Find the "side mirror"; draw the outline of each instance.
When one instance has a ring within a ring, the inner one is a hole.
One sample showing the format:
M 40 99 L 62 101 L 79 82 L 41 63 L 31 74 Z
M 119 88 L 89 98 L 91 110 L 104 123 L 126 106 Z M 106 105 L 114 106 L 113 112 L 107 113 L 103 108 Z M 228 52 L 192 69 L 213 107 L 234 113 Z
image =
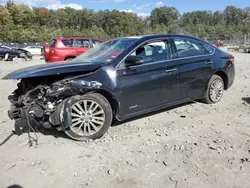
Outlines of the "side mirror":
M 140 65 L 144 63 L 144 61 L 142 57 L 136 56 L 129 56 L 125 59 L 125 63 L 126 67 L 137 65 Z

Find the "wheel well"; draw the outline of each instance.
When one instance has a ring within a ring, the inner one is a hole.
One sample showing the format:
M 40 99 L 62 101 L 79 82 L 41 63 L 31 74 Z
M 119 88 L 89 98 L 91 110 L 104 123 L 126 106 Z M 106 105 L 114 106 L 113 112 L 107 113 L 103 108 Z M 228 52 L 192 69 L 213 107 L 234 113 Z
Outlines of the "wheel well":
M 214 74 L 217 75 L 221 77 L 223 79 L 225 91 L 226 90 L 228 89 L 228 78 L 226 74 L 226 73 L 223 72 L 223 71 L 219 71 Z
M 104 90 L 100 90 L 95 92 L 98 93 L 104 96 L 109 102 L 112 108 L 113 114 L 115 116 L 117 112 L 118 108 L 118 103 L 114 96 L 108 92 Z
M 76 58 L 76 56 L 68 56 L 63 60 L 72 59 Z

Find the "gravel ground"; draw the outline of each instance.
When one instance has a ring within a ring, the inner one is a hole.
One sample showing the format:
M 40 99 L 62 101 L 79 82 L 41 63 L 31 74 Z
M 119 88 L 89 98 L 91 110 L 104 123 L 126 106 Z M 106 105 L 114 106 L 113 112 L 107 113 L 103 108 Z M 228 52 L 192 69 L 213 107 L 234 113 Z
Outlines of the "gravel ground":
M 196 102 L 173 108 L 130 121 L 110 128 L 108 133 L 101 139 L 87 143 L 74 141 L 57 132 L 48 132 L 38 133 L 39 143 L 38 147 L 28 147 L 27 134 L 12 137 L 7 143 L 0 147 L 0 188 L 14 185 L 18 185 L 24 188 L 56 187 L 65 188 L 91 187 L 148 188 L 164 188 L 168 187 L 189 188 L 225 188 L 245 188 L 250 187 L 249 175 L 250 171 L 250 70 L 250 54 L 236 53 L 236 79 L 233 86 L 225 93 L 221 102 L 215 105 L 208 105 Z M 0 80 L 1 109 L 0 120 L 0 142 L 9 135 L 15 122 L 8 120 L 7 113 L 9 106 L 7 96 L 16 88 L 16 81 L 6 81 Z M 38 59 L 36 62 L 1 62 L 0 71 L 1 77 L 11 71 L 19 68 L 44 63 Z

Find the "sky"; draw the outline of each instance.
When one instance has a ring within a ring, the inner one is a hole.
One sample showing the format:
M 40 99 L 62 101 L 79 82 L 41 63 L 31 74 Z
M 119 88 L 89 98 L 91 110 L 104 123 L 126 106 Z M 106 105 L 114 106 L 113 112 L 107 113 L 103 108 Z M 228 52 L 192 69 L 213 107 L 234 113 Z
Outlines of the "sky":
M 136 13 L 140 16 L 145 16 L 150 15 L 153 8 L 164 6 L 171 6 L 175 7 L 179 10 L 181 14 L 187 12 L 198 10 L 209 10 L 213 11 L 218 10 L 224 10 L 227 5 L 234 5 L 240 8 L 250 7 L 250 0 L 208 0 L 210 1 L 202 0 L 13 0 L 19 4 L 25 4 L 31 7 L 46 7 L 50 9 L 54 9 L 63 8 L 67 6 L 77 9 L 87 8 L 95 10 L 101 10 L 110 9 L 108 10 L 116 9 L 121 11 L 132 12 Z M 0 0 L 0 4 L 4 4 L 7 0 Z

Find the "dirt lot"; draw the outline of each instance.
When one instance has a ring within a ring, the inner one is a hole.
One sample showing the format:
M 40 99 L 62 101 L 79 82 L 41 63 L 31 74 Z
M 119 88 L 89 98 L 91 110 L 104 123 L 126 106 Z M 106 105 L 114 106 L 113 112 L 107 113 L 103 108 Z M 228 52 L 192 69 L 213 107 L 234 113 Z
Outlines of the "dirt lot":
M 4 145 L 0 149 L 0 188 L 16 184 L 24 188 L 55 187 L 66 188 L 94 187 L 111 188 L 115 187 L 122 188 L 164 188 L 168 187 L 189 188 L 205 188 L 209 187 L 218 188 L 244 188 L 250 187 L 249 175 L 250 169 L 250 54 L 235 53 L 237 75 L 233 86 L 225 93 L 222 101 L 215 105 L 207 105 L 196 102 L 170 109 L 112 127 L 102 139 L 85 143 L 76 142 L 69 139 L 62 134 L 51 132 L 38 133 L 39 143 L 37 148 L 33 147 L 29 148 L 27 142 L 27 134 L 18 137 L 14 136 Z M 9 120 L 6 113 L 9 107 L 7 97 L 17 85 L 15 81 L 1 81 L 0 86 L 1 113 L 0 117 L 0 142 L 9 134 L 13 128 L 14 122 Z M 0 71 L 1 77 L 13 70 L 35 64 L 31 62 L 25 63 L 1 62 Z

